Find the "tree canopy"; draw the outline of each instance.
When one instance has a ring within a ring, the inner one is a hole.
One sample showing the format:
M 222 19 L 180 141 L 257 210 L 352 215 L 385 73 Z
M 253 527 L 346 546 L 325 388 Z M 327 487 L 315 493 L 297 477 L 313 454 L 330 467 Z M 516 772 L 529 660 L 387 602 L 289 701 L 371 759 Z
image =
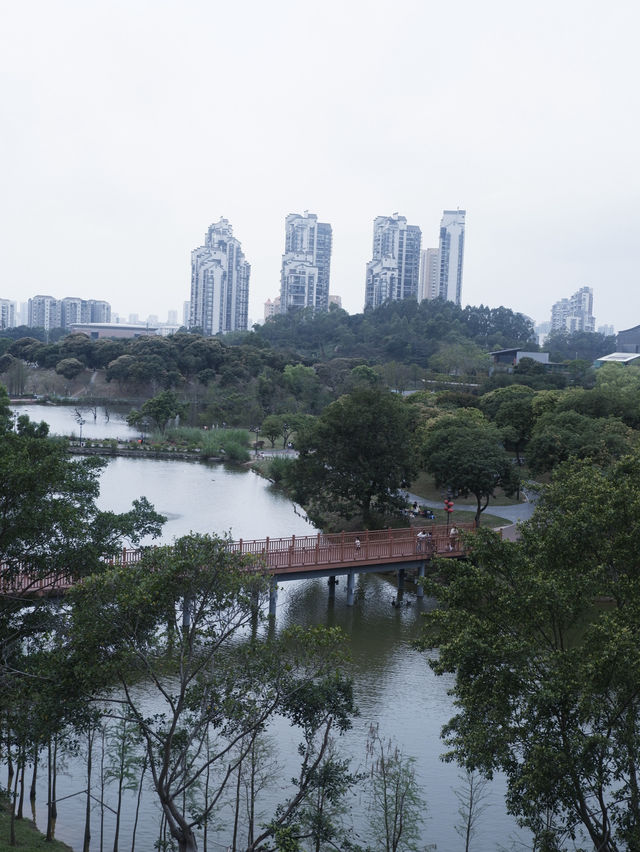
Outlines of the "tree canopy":
M 406 502 L 401 489 L 407 486 L 417 471 L 418 458 L 416 433 L 417 411 L 400 397 L 387 391 L 369 387 L 357 389 L 328 406 L 311 427 L 298 433 L 296 445 L 300 455 L 292 465 L 290 483 L 296 498 L 310 509 L 313 516 L 318 519 L 332 512 L 344 520 L 359 515 L 366 527 L 382 522 L 386 513 L 396 513 Z
M 518 486 L 518 475 L 503 445 L 501 434 L 497 427 L 486 421 L 479 412 L 463 410 L 456 414 L 441 417 L 430 426 L 422 449 L 425 469 L 434 476 L 436 484 L 462 496 L 475 495 L 477 508 L 475 517 L 476 527 L 480 524 L 481 513 L 486 509 L 497 488 L 501 488 L 509 495 L 514 494 Z
M 429 616 L 424 645 L 440 649 L 429 661 L 437 673 L 456 673 L 454 692 L 459 711 L 444 729 L 451 757 L 488 775 L 501 770 L 508 779 L 507 808 L 534 833 L 537 849 L 560 850 L 582 848 L 587 841 L 604 852 L 640 848 L 640 811 L 638 753 L 640 746 L 640 644 L 636 630 L 640 613 L 640 524 L 640 456 L 637 452 L 604 469 L 584 460 L 559 466 L 550 485 L 543 490 L 533 520 L 523 525 L 519 543 L 503 542 L 492 532 L 479 533 L 471 542 L 472 558 L 464 563 L 439 565 L 444 584 L 427 584 L 444 606 Z

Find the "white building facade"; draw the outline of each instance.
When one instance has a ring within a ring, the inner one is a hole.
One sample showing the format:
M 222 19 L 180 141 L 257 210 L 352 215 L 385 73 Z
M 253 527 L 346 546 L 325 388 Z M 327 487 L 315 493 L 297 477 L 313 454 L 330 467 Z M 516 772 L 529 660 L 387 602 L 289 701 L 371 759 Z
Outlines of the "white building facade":
M 418 298 L 421 246 L 421 232 L 418 226 L 408 225 L 406 218 L 396 213 L 389 217 L 381 216 L 374 219 L 372 260 L 366 264 L 365 307 L 375 308 L 388 301 L 395 301 Z
M 445 300 L 461 305 L 465 234 L 465 224 L 466 210 L 444 210 L 441 221 L 439 247 L 439 276 L 438 295 Z
M 583 331 L 590 332 L 595 331 L 595 318 L 593 314 L 593 290 L 589 287 L 581 288 L 569 298 L 564 298 L 554 304 L 551 310 L 551 330 L 565 330 L 569 332 Z
M 439 294 L 440 266 L 440 253 L 438 248 L 430 248 L 421 251 L 421 256 L 418 299 L 419 301 L 436 299 Z
M 330 224 L 318 222 L 318 216 L 305 210 L 304 214 L 289 214 L 285 221 L 285 251 L 282 257 L 280 298 L 279 311 L 285 313 L 292 309 L 299 309 L 308 307 L 327 312 L 329 305 L 330 270 L 332 243 L 332 229 Z
M 205 245 L 192 251 L 191 296 L 189 304 L 189 328 L 202 328 L 203 334 L 212 335 L 247 329 L 250 267 L 242 251 L 240 242 L 234 237 L 232 227 L 227 219 L 221 218 L 219 222 L 210 226 L 205 237 Z
M 0 329 L 16 328 L 16 303 L 7 299 L 0 299 Z

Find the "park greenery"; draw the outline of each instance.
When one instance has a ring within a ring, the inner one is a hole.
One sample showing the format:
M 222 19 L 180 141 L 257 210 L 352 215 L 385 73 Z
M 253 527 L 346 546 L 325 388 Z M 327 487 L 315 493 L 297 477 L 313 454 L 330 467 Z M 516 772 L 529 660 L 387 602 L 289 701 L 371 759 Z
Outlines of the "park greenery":
M 160 815 L 158 848 L 195 852 L 201 839 L 204 850 L 230 844 L 238 852 L 267 852 L 412 850 L 422 817 L 412 803 L 419 797 L 409 759 L 393 748 L 393 773 L 380 762 L 365 777 L 340 756 L 339 739 L 348 733 L 356 713 L 343 637 L 337 629 L 293 627 L 277 633 L 262 629 L 264 598 L 269 582 L 223 538 L 191 534 L 166 547 L 148 549 L 139 563 L 123 566 L 107 561 L 126 543 L 157 533 L 163 520 L 143 498 L 121 515 L 97 510 L 99 459 L 77 459 L 67 453 L 65 441 L 49 438 L 46 426 L 22 417 L 14 422 L 4 390 L 0 395 L 0 513 L 3 523 L 0 532 L 0 755 L 7 768 L 9 843 L 16 846 L 28 801 L 35 803 L 37 773 L 44 771 L 48 782 L 46 839 L 53 842 L 65 758 L 84 760 L 86 776 L 75 785 L 86 802 L 83 851 L 87 852 L 96 829 L 103 848 L 105 809 L 115 818 L 113 849 L 133 847 L 145 790 L 152 789 Z M 365 796 L 388 798 L 388 821 L 404 827 L 389 838 L 381 836 L 380 803 L 373 808 L 368 837 L 357 843 L 350 831 L 352 791 L 358 785 Z M 290 784 L 278 784 L 277 751 L 269 736 L 270 721 L 277 716 L 297 732 L 299 766 Z M 63 602 L 28 594 L 38 586 L 72 578 L 76 583 Z M 125 796 L 136 805 L 132 836 L 120 837 Z M 408 793 L 403 801 L 392 802 L 392 790 L 400 776 Z
M 428 582 L 429 589 L 444 605 L 429 616 L 422 646 L 439 650 L 428 655 L 436 673 L 454 673 L 457 713 L 444 730 L 450 758 L 489 777 L 498 770 L 507 776 L 507 808 L 533 833 L 535 850 L 589 848 L 613 852 L 640 848 L 639 746 L 640 698 L 638 691 L 640 656 L 637 627 L 640 616 L 640 583 L 637 564 L 640 550 L 640 454 L 637 450 L 609 463 L 574 459 L 557 466 L 551 483 L 542 489 L 534 518 L 522 526 L 518 543 L 504 542 L 487 530 L 470 541 L 471 558 L 460 564 L 441 564 L 443 583 Z
M 507 778 L 507 807 L 530 832 L 539 852 L 594 848 L 609 852 L 640 848 L 639 733 L 640 621 L 640 368 L 613 364 L 594 369 L 591 362 L 616 346 L 601 335 L 554 333 L 547 344 L 557 370 L 526 358 L 511 372 L 488 371 L 488 351 L 516 346 L 536 351 L 529 320 L 506 309 L 468 308 L 437 302 L 392 304 L 351 317 L 341 310 L 280 316 L 247 333 L 212 339 L 184 331 L 167 338 L 93 342 L 81 334 L 40 341 L 35 334 L 0 338 L 0 375 L 10 388 L 24 387 L 30 371 L 52 370 L 67 384 L 93 370 L 135 403 L 128 420 L 163 445 L 193 444 L 205 456 L 242 461 L 264 446 L 266 458 L 256 461 L 324 530 L 373 528 L 406 522 L 406 491 L 428 474 L 435 493 L 473 500 L 477 527 L 498 495 L 517 495 L 522 484 L 538 492 L 537 509 L 512 543 L 483 528 L 470 538 L 465 561 L 442 560 L 426 587 L 442 604 L 428 617 L 422 644 L 436 673 L 453 676 L 457 713 L 444 730 L 449 759 L 459 762 L 470 786 L 461 801 L 466 848 L 470 847 L 483 780 L 500 771 Z M 158 530 L 162 520 L 143 497 L 122 515 L 97 510 L 99 459 L 69 457 L 65 441 L 48 437 L 46 426 L 11 416 L 6 393 L 0 396 L 0 583 L 14 583 L 27 553 L 32 580 L 68 573 L 83 581 L 65 608 L 26 599 L 21 588 L 0 603 L 0 713 L 3 755 L 12 768 L 8 789 L 14 826 L 30 791 L 25 767 L 45 767 L 52 791 L 48 829 L 54 826 L 57 767 L 66 747 L 86 755 L 87 787 L 98 797 L 109 776 L 137 794 L 149 778 L 163 819 L 158 842 L 193 851 L 197 830 L 214 842 L 221 823 L 233 829 L 232 849 L 243 850 L 414 849 L 420 802 L 410 760 L 375 731 L 370 743 L 376 767 L 367 794 L 376 803 L 404 783 L 406 811 L 383 813 L 376 804 L 364 848 L 349 835 L 348 791 L 365 782 L 340 758 L 339 737 L 347 734 L 354 711 L 340 637 L 332 631 L 293 632 L 275 639 L 259 627 L 263 582 L 218 539 L 191 536 L 170 550 L 154 549 L 132 570 L 105 567 L 103 557 Z M 300 734 L 300 767 L 294 784 L 265 818 L 262 798 L 275 754 L 266 729 L 273 713 L 287 718 Z M 162 698 L 164 712 L 148 719 L 138 690 L 142 680 Z M 110 771 L 97 773 L 90 757 L 99 746 Z M 393 816 L 406 820 L 404 838 L 395 838 Z M 292 447 L 288 458 L 268 454 Z

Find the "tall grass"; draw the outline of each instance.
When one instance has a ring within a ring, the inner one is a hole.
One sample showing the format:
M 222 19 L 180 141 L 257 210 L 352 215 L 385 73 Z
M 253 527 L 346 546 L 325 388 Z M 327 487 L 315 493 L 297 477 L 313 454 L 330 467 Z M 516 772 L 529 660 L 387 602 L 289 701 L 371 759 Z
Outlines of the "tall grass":
M 186 447 L 191 449 L 200 448 L 202 458 L 209 458 L 223 456 L 232 461 L 240 462 L 249 460 L 250 456 L 248 447 L 249 443 L 249 431 L 242 429 L 220 429 L 205 430 L 192 427 L 176 427 L 166 430 L 164 435 L 154 432 L 150 439 L 154 443 L 163 443 L 168 442 L 180 447 Z

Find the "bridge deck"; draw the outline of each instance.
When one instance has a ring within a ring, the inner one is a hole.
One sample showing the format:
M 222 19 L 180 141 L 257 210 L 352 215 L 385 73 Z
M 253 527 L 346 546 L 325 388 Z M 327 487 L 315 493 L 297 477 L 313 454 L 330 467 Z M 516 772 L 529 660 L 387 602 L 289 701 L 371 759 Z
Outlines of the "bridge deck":
M 332 534 L 319 533 L 313 536 L 297 536 L 228 542 L 228 548 L 233 552 L 254 557 L 257 571 L 285 578 L 289 574 L 304 574 L 311 577 L 315 574 L 340 573 L 378 566 L 382 572 L 387 565 L 391 569 L 404 562 L 415 562 L 421 559 L 429 560 L 432 556 L 459 557 L 465 552 L 459 535 L 451 535 L 449 528 L 443 525 L 433 525 L 424 529 L 430 536 L 422 541 L 417 538 L 418 527 Z M 10 566 L 0 563 L 0 595 L 53 595 L 62 593 L 75 583 L 74 578 L 58 574 L 35 578 L 29 572 L 29 566 L 26 562 L 18 569 L 10 570 Z M 108 564 L 125 565 L 139 563 L 145 549 L 124 549 L 116 559 L 109 560 Z M 473 532 L 473 523 L 456 526 L 459 532 Z

